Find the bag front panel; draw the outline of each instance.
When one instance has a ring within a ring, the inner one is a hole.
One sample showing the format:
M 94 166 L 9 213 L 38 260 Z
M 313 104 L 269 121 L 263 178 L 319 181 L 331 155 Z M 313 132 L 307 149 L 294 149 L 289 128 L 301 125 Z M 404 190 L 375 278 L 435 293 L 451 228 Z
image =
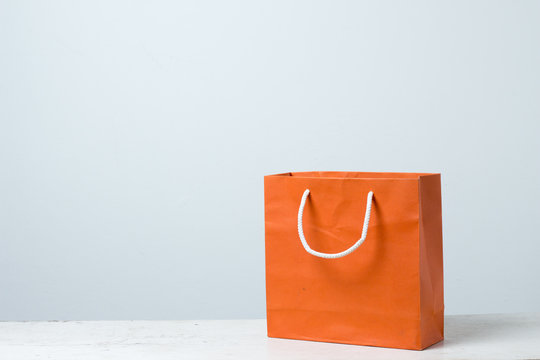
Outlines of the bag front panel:
M 406 348 L 417 348 L 420 342 L 419 327 L 420 310 L 419 287 L 419 203 L 417 179 L 349 179 L 266 176 L 265 181 L 265 211 L 267 314 L 268 336 Z M 355 243 L 361 236 L 368 191 L 374 192 L 371 216 L 366 240 L 359 248 L 347 256 L 336 259 L 319 258 L 307 253 L 299 239 L 297 225 L 298 209 L 303 192 L 309 188 L 310 192 L 303 215 L 303 224 L 306 240 L 313 250 L 329 253 L 341 252 Z

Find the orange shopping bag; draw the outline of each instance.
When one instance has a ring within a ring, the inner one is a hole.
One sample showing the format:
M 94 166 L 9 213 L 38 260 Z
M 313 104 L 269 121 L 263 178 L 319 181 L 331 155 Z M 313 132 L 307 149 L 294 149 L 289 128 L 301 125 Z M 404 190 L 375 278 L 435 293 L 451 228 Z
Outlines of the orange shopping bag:
M 265 176 L 265 229 L 267 316 L 268 336 L 273 337 L 412 349 L 423 349 L 443 339 L 443 322 L 444 318 L 441 195 L 440 174 L 407 173 L 318 172 L 301 172 Z

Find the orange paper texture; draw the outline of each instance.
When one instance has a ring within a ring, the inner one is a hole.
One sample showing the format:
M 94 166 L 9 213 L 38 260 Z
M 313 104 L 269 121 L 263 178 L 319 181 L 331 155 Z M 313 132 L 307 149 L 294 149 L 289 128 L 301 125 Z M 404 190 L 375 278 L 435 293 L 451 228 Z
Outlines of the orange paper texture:
M 264 176 L 267 316 L 268 336 L 282 338 L 309 340 L 410 349 L 423 349 L 443 339 L 443 324 L 444 320 L 441 191 L 439 174 L 408 173 L 319 172 L 304 172 Z M 300 242 L 297 226 L 298 209 L 302 195 L 306 188 L 310 190 L 303 216 L 304 234 L 311 249 L 327 253 L 338 253 L 351 247 L 361 236 L 368 191 L 374 192 L 371 216 L 366 240 L 358 249 L 346 256 L 335 259 L 320 258 L 307 253 Z

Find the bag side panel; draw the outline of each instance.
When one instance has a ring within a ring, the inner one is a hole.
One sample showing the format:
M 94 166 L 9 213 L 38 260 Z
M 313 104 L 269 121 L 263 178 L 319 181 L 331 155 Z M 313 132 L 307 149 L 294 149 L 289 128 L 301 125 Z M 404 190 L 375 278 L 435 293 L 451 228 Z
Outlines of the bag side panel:
M 444 336 L 444 300 L 443 277 L 443 254 L 442 231 L 441 187 L 440 174 L 421 176 L 419 183 L 420 205 L 420 240 L 421 312 L 422 344 L 423 349 L 442 340 Z

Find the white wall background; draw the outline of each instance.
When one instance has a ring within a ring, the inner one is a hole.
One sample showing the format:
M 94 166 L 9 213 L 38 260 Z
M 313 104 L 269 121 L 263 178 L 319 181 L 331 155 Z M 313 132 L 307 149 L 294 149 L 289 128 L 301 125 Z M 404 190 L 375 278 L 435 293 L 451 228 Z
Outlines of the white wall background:
M 540 160 L 540 2 L 534 1 L 138 1 L 1 1 L 0 15 L 0 319 L 171 319 L 264 317 L 263 174 L 297 170 L 424 171 L 443 173 L 443 193 L 446 309 L 448 314 L 538 311 L 540 302 Z

